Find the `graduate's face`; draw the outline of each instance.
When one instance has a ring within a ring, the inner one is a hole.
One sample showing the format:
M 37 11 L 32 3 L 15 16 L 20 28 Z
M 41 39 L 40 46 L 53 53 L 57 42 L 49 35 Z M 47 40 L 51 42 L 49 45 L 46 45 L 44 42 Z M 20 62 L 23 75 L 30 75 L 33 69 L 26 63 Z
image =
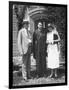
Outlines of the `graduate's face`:
M 41 29 L 42 29 L 42 23 L 38 23 L 38 28 Z

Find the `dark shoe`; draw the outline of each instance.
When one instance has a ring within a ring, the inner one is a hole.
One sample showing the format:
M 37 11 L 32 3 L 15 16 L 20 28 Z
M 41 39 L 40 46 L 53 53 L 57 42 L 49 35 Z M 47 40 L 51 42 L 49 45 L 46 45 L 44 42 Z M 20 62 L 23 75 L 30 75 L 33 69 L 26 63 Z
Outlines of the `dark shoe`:
M 37 79 L 38 79 L 42 76 L 37 75 L 36 78 Z
M 37 79 L 40 77 L 37 75 L 36 78 Z
M 34 79 L 34 77 L 30 76 L 28 76 L 27 79 Z
M 29 75 L 27 75 L 27 79 L 31 79 L 31 76 Z
M 44 77 L 48 77 L 45 75 L 44 73 Z
M 27 82 L 30 80 L 23 78 L 24 81 Z

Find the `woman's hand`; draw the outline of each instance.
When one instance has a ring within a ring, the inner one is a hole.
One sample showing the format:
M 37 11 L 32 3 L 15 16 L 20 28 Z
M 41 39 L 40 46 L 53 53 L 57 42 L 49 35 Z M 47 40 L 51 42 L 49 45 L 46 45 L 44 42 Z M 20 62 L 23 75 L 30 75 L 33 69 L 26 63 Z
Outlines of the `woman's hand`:
M 54 43 L 61 41 L 58 39 L 53 41 L 56 42 Z

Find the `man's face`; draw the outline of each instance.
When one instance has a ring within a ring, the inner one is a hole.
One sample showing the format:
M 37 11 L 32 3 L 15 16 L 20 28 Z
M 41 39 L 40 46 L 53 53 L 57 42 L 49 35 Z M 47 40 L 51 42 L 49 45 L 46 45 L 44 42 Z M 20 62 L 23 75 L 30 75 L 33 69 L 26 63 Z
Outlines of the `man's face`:
M 42 29 L 42 23 L 40 23 L 42 22 L 38 23 L 38 28 L 41 29 Z
M 24 24 L 24 26 L 27 30 L 29 26 L 29 24 Z

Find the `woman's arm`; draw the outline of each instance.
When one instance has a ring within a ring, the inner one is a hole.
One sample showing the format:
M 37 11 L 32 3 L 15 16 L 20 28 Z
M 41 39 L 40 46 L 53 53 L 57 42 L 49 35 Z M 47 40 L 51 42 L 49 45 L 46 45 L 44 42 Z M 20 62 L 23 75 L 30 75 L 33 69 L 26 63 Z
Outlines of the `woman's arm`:
M 60 51 L 60 42 L 59 44 L 60 40 L 60 37 L 57 31 L 55 34 L 57 37 L 57 39 L 54 39 L 54 45 L 56 43 L 58 46 L 58 51 Z
M 54 42 L 59 42 L 60 41 L 60 37 L 57 31 L 55 34 L 54 32 Z M 55 38 L 56 37 L 58 38 Z

